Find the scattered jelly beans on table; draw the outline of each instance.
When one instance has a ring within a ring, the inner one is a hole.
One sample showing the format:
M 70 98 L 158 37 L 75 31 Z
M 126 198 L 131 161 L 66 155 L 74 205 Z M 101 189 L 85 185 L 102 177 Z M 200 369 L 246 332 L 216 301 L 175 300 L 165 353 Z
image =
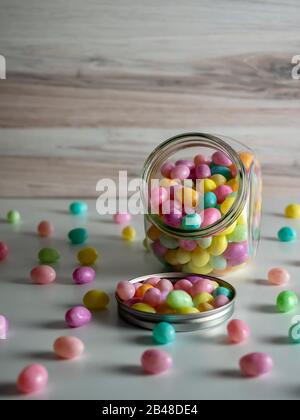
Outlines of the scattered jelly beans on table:
M 92 247 L 85 247 L 79 251 L 77 256 L 79 263 L 83 266 L 90 266 L 95 264 L 97 260 L 99 255 L 97 249 L 96 249 Z
M 0 262 L 5 260 L 8 256 L 9 252 L 8 246 L 3 242 L 0 242 Z
M 91 267 L 87 266 L 82 266 L 75 269 L 72 276 L 75 283 L 80 285 L 81 284 L 87 284 L 93 282 L 95 278 L 96 274 L 95 270 Z
M 91 321 L 92 316 L 90 311 L 86 308 L 83 306 L 76 306 L 68 310 L 65 316 L 65 320 L 67 324 L 70 328 L 77 328 L 87 324 Z
M 128 213 L 116 213 L 113 218 L 114 222 L 121 225 L 130 223 L 131 219 L 131 215 Z
M 54 264 L 58 262 L 60 258 L 60 254 L 56 249 L 52 248 L 44 248 L 39 251 L 38 256 L 39 261 L 43 264 Z
M 83 302 L 84 306 L 90 310 L 98 310 L 105 309 L 109 303 L 109 296 L 104 291 L 100 290 L 90 290 L 85 294 L 83 298 Z
M 84 228 L 75 228 L 69 232 L 68 236 L 72 244 L 82 244 L 87 241 L 88 237 L 88 233 L 86 229 Z
M 264 353 L 255 352 L 257 353 L 252 353 L 245 356 L 240 359 L 240 368 L 243 375 L 250 377 L 256 377 L 264 375 L 272 371 L 273 367 L 273 361 L 271 357 Z
M 277 299 L 277 303 L 276 303 L 278 311 L 284 313 L 289 312 L 297 308 L 298 304 L 298 297 L 295 292 L 289 291 L 283 291 L 278 295 Z
M 6 317 L 4 315 L 0 314 L 0 340 L 5 340 L 7 339 L 8 331 L 8 321 Z
M 53 236 L 55 230 L 53 225 L 50 222 L 46 221 L 41 221 L 38 226 L 38 234 L 42 237 L 49 237 Z
M 76 202 L 74 202 L 70 204 L 69 209 L 71 214 L 76 215 L 81 215 L 87 213 L 88 209 L 88 207 L 87 203 L 80 201 Z
M 7 219 L 8 223 L 13 224 L 19 224 L 21 221 L 21 217 L 20 213 L 16 210 L 10 210 L 7 214 Z
M 300 219 L 300 204 L 295 204 L 295 203 L 287 206 L 285 210 L 285 215 L 287 218 L 296 219 Z
M 229 322 L 227 326 L 228 335 L 230 339 L 233 343 L 241 343 L 245 341 L 249 338 L 251 332 L 249 327 L 244 321 L 235 319 Z
M 150 349 L 145 351 L 142 355 L 141 360 L 142 367 L 146 373 L 151 374 L 160 374 L 167 371 L 172 368 L 173 362 L 172 358 L 170 354 L 164 351 L 155 349 Z
M 35 393 L 39 392 L 43 390 L 47 384 L 48 380 L 48 373 L 45 367 L 39 364 L 31 364 L 23 369 L 19 375 L 17 379 L 17 387 L 20 392 L 26 394 Z
M 54 282 L 56 278 L 56 273 L 54 269 L 50 266 L 44 265 L 40 265 L 32 269 L 30 275 L 33 283 L 43 285 L 49 284 Z
M 296 240 L 297 238 L 297 232 L 291 227 L 282 227 L 278 232 L 278 239 L 282 242 L 291 242 Z
M 64 336 L 57 338 L 54 343 L 53 346 L 54 351 L 57 356 L 64 359 L 71 359 L 78 358 L 84 351 L 84 344 L 79 338 L 70 336 Z
M 282 268 L 272 268 L 268 273 L 268 280 L 271 285 L 282 286 L 288 283 L 290 279 L 290 275 L 286 269 Z

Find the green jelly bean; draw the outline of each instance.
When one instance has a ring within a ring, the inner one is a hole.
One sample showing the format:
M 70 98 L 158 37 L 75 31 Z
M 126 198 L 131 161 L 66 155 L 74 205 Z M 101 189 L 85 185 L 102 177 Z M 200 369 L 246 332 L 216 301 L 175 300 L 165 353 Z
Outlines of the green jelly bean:
M 300 344 L 300 322 L 297 322 L 290 327 L 289 332 L 289 341 L 294 344 Z
M 214 269 L 223 271 L 224 270 L 227 268 L 227 260 L 222 256 L 211 256 L 210 262 L 212 266 Z
M 297 233 L 293 228 L 289 227 L 284 227 L 280 229 L 278 233 L 278 239 L 282 242 L 288 242 L 295 241 L 297 238 Z
M 86 229 L 82 228 L 75 228 L 69 232 L 68 236 L 72 244 L 83 244 L 88 238 L 88 234 Z
M 160 244 L 169 249 L 174 249 L 178 248 L 179 245 L 177 239 L 167 235 L 161 234 L 160 237 Z
M 79 202 L 75 202 L 71 203 L 69 209 L 71 214 L 75 215 L 79 215 L 84 214 L 88 211 L 88 207 L 87 203 L 78 201 Z
M 21 221 L 21 217 L 20 213 L 16 210 L 10 210 L 7 214 L 7 219 L 8 223 L 13 224 L 19 224 Z
M 60 255 L 58 251 L 56 249 L 52 248 L 44 248 L 39 251 L 38 256 L 39 261 L 43 264 L 49 264 L 58 262 L 59 258 L 60 260 Z
M 237 225 L 234 231 L 227 237 L 229 241 L 234 242 L 242 242 L 247 240 L 248 236 L 248 232 L 247 225 Z
M 216 165 L 211 165 L 211 175 L 219 174 L 224 176 L 227 180 L 227 181 L 231 179 L 232 179 L 232 174 L 229 168 L 227 167 Z
M 197 241 L 197 242 L 201 248 L 206 249 L 210 247 L 212 243 L 213 238 L 211 237 L 204 237 L 206 238 L 202 238 Z
M 276 304 L 278 311 L 284 313 L 289 312 L 293 310 L 297 307 L 298 303 L 298 299 L 297 294 L 291 291 L 283 291 L 278 295 Z
M 175 309 L 179 309 L 185 307 L 191 307 L 193 306 L 193 302 L 192 298 L 187 292 L 179 290 L 176 290 L 172 291 L 167 295 L 166 302 L 169 307 Z

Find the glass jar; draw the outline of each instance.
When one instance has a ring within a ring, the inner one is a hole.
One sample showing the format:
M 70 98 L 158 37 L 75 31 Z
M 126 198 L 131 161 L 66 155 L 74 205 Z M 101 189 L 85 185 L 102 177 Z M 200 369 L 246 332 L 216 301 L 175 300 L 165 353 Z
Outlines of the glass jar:
M 213 273 L 223 275 L 233 270 L 244 267 L 255 256 L 260 236 L 262 181 L 259 163 L 253 151 L 238 141 L 229 138 L 202 133 L 185 133 L 169 139 L 157 147 L 146 160 L 142 174 L 142 195 L 145 211 L 146 244 L 159 260 L 171 271 L 180 271 L 205 275 Z

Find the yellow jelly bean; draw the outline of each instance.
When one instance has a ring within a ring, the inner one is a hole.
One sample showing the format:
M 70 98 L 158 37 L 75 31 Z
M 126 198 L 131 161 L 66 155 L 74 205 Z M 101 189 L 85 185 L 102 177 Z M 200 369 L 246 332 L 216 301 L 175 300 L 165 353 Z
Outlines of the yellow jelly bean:
M 191 259 L 191 252 L 185 250 L 181 248 L 180 247 L 177 251 L 177 252 L 176 256 L 179 264 L 184 264 L 188 263 Z
M 233 192 L 237 192 L 239 188 L 239 183 L 237 179 L 238 178 L 234 178 L 230 180 L 225 184 L 231 187 Z
M 212 241 L 212 245 L 208 248 L 208 252 L 212 255 L 215 256 L 219 256 L 223 254 L 227 248 L 228 246 L 228 242 L 226 236 L 222 235 L 224 236 L 218 236 L 214 237 Z
M 211 180 L 215 183 L 217 187 L 221 185 L 223 185 L 227 183 L 227 178 L 220 174 L 215 174 L 210 177 L 210 181 Z
M 85 307 L 91 310 L 98 310 L 106 308 L 109 302 L 109 297 L 104 291 L 100 290 L 90 290 L 84 295 L 83 299 L 83 303 Z
M 197 247 L 191 254 L 191 261 L 194 266 L 199 267 L 197 268 L 203 267 L 208 263 L 210 259 L 210 255 L 209 254 L 206 250 L 199 247 Z
M 214 191 L 217 187 L 216 183 L 211 179 L 205 179 L 204 182 L 204 191 L 205 193 Z
M 240 225 L 246 225 L 247 223 L 247 213 L 244 211 L 239 217 L 237 220 L 237 224 Z
M 150 240 L 155 241 L 159 239 L 161 233 L 158 228 L 155 227 L 157 226 L 151 225 L 147 232 L 147 235 Z
M 201 275 L 206 275 L 212 272 L 213 270 L 213 268 L 211 264 L 209 263 L 206 265 L 202 267 L 197 267 L 194 265 L 193 265 L 191 261 L 189 263 L 184 265 L 183 267 L 183 271 L 189 273 L 193 273 Z
M 220 209 L 223 215 L 224 214 L 228 213 L 228 212 L 233 205 L 236 199 L 236 197 L 234 196 L 228 196 L 221 205 L 220 208 Z
M 193 307 L 184 307 L 177 310 L 178 315 L 179 314 L 184 314 L 182 315 L 190 314 L 199 313 L 199 310 L 197 308 Z
M 202 292 L 194 296 L 193 301 L 195 307 L 199 308 L 199 305 L 205 303 L 209 303 L 213 301 L 214 299 L 214 297 L 210 294 L 206 292 Z
M 95 248 L 91 247 L 87 247 L 82 249 L 78 252 L 77 258 L 81 265 L 86 266 L 94 265 L 98 257 L 98 252 Z
M 187 187 L 183 187 L 183 188 L 177 190 L 175 194 L 177 200 L 181 202 L 185 207 L 192 207 L 192 208 L 197 206 L 199 202 L 199 195 L 197 191 L 191 188 Z
M 136 236 L 136 230 L 131 226 L 126 226 L 123 230 L 122 232 L 122 236 L 124 240 L 129 241 L 134 241 L 134 240 Z
M 150 313 L 156 313 L 156 310 L 151 306 L 144 303 L 136 303 L 130 307 L 133 309 L 139 311 Z
M 170 264 L 171 265 L 178 265 L 179 263 L 178 259 L 177 258 L 177 250 L 168 250 L 164 257 L 166 262 Z
M 287 218 L 298 219 L 300 218 L 300 204 L 291 204 L 287 206 L 285 210 L 285 215 Z
M 159 183 L 160 187 L 168 188 L 172 186 L 174 186 L 178 184 L 177 180 L 165 178 L 162 178 Z
M 218 236 L 230 235 L 235 230 L 237 223 L 238 222 L 235 222 L 226 229 L 219 235 Z
M 213 284 L 214 290 L 218 288 L 220 287 L 218 286 L 220 286 L 218 282 L 214 281 L 211 281 L 212 286 Z
M 198 308 L 199 312 L 205 312 L 210 311 L 215 309 L 210 303 L 206 302 L 199 304 Z
M 240 158 L 245 166 L 247 173 L 250 169 L 254 159 L 254 155 L 252 153 L 248 152 L 243 152 L 239 153 Z

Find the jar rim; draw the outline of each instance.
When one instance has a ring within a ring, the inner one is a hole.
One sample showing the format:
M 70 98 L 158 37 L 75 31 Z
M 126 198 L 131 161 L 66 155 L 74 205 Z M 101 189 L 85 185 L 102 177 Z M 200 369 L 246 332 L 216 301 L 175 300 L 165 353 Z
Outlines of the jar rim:
M 228 137 L 199 132 L 187 132 L 171 137 L 160 144 L 155 148 L 145 161 L 141 176 L 142 182 L 142 189 L 141 194 L 146 216 L 150 222 L 164 233 L 178 238 L 187 239 L 200 239 L 205 237 L 212 236 L 225 229 L 236 221 L 242 213 L 248 196 L 248 190 L 247 173 L 244 165 L 239 155 L 224 139 L 227 139 L 235 143 L 244 149 L 253 153 L 251 149 L 238 141 Z M 227 154 L 235 165 L 238 171 L 239 187 L 237 193 L 237 198 L 232 206 L 227 213 L 222 216 L 217 222 L 206 227 L 187 231 L 180 228 L 170 226 L 166 224 L 155 214 L 149 213 L 148 186 L 149 182 L 152 178 L 153 173 L 157 173 L 157 170 L 175 153 L 184 146 L 189 148 L 194 147 L 207 147 L 214 148 Z

